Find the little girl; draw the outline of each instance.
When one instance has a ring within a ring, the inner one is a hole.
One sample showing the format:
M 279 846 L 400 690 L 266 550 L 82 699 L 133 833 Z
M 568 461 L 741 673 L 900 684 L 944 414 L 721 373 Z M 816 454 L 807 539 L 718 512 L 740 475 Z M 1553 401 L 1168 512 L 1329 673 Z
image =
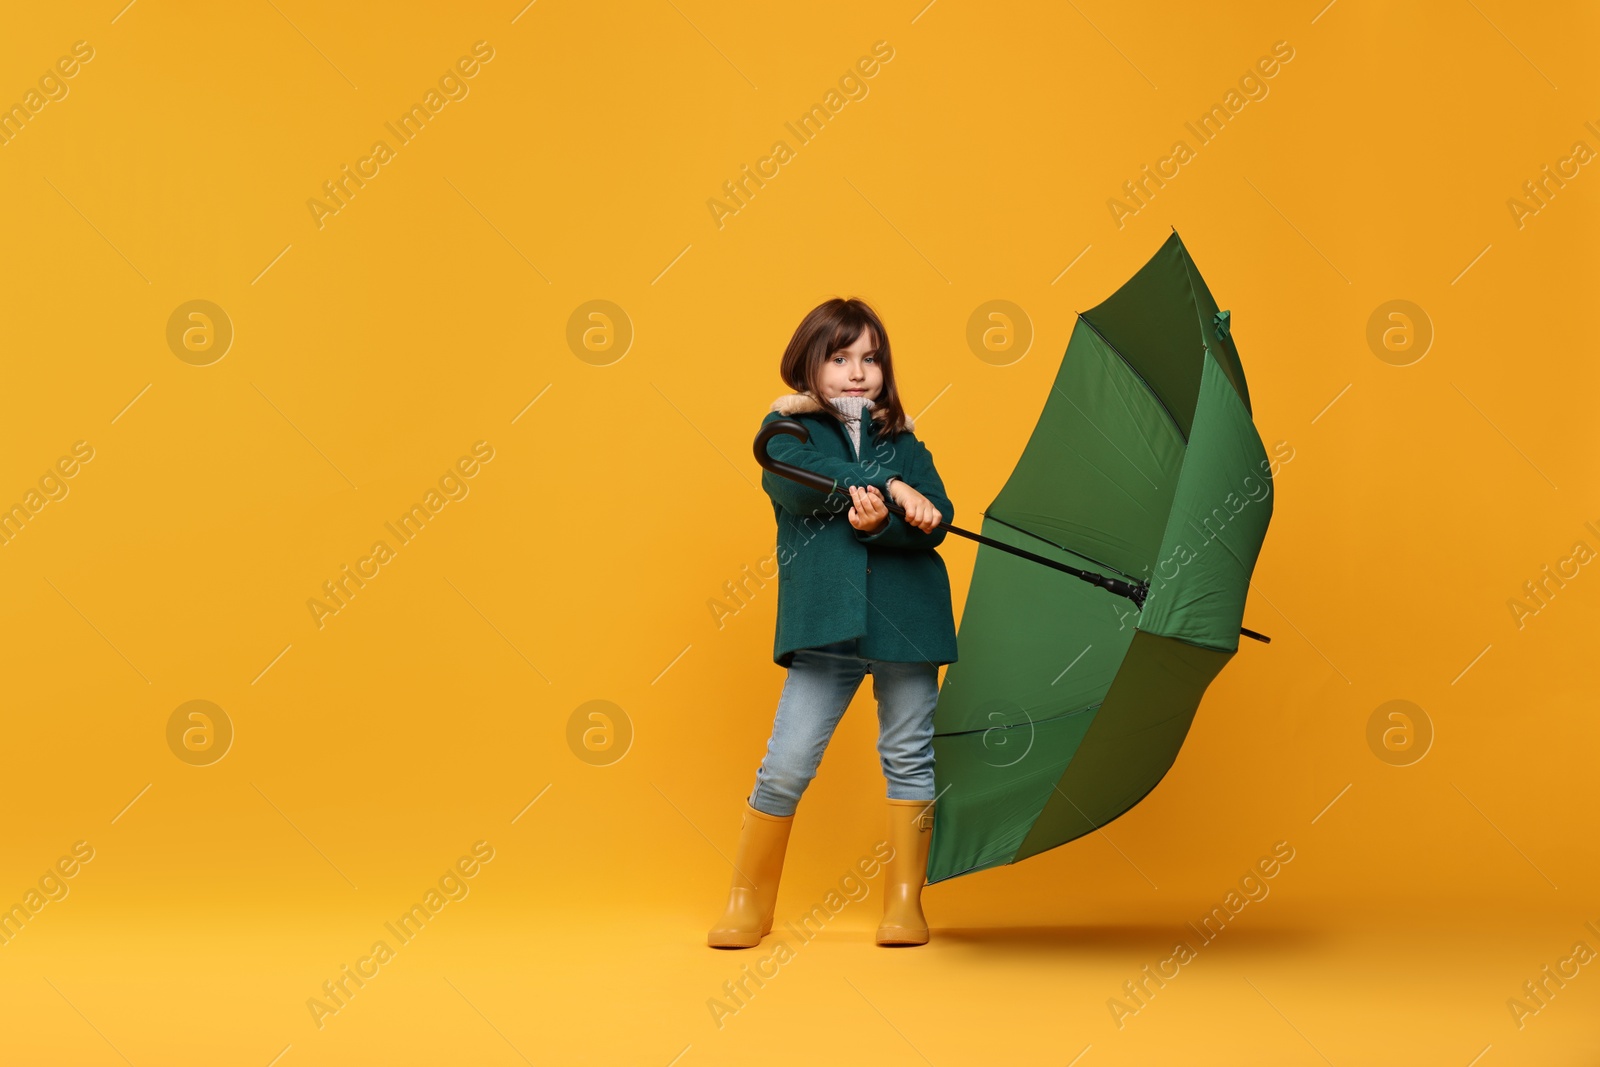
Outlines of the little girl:
M 878 749 L 887 787 L 889 828 L 884 917 L 875 937 L 879 945 L 924 945 L 929 932 L 921 907 L 934 810 L 933 713 L 938 694 L 938 667 L 958 659 L 949 578 L 936 550 L 954 513 L 928 448 L 915 437 L 899 398 L 886 330 L 873 310 L 860 300 L 831 299 L 812 310 L 799 325 L 782 358 L 780 374 L 795 392 L 776 399 L 761 425 L 780 418 L 795 418 L 809 430 L 809 441 L 775 433 L 767 445 L 771 457 L 834 479 L 837 489 L 830 495 L 765 470 L 762 485 L 772 500 L 777 527 L 779 586 L 774 661 L 788 670 L 767 749 L 746 802 L 727 909 L 707 937 L 713 947 L 752 948 L 771 930 L 782 864 L 797 803 L 818 769 L 825 747 L 867 672 L 872 674 L 880 727 Z M 904 518 L 887 511 L 886 496 L 905 509 Z

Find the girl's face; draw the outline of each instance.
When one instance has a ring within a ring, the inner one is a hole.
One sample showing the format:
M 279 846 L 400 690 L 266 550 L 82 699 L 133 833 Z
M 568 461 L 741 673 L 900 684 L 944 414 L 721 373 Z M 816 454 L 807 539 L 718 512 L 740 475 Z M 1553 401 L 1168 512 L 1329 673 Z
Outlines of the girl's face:
M 862 396 L 876 400 L 882 389 L 883 373 L 878 359 L 872 329 L 863 329 L 859 338 L 851 346 L 835 351 L 823 364 L 820 375 L 820 386 L 824 399 L 843 396 Z

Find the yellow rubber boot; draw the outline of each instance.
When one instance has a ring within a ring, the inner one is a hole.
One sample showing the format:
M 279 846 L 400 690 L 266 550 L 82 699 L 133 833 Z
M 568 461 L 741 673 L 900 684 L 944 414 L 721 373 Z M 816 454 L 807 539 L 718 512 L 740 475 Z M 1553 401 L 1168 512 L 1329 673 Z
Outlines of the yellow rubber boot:
M 771 929 L 778 887 L 793 818 L 773 816 L 750 806 L 747 799 L 734 863 L 735 868 L 729 897 L 724 914 L 708 934 L 708 945 L 720 948 L 754 948 Z
M 886 869 L 884 885 L 884 916 L 876 936 L 876 943 L 882 946 L 926 944 L 930 933 L 920 903 L 920 894 L 925 883 L 934 814 L 934 801 L 891 799 L 887 800 L 889 811 L 889 840 L 895 852 Z

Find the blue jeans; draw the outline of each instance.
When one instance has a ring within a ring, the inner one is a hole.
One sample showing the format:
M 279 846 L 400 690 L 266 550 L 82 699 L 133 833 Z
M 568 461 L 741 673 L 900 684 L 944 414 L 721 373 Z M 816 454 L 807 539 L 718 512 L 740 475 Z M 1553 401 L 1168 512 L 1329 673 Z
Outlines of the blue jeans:
M 773 730 L 748 803 L 762 812 L 781 817 L 794 815 L 802 794 L 814 777 L 826 747 L 866 673 L 871 672 L 880 725 L 878 748 L 889 799 L 934 800 L 933 714 L 938 694 L 938 669 L 935 663 L 861 659 L 857 654 L 857 640 L 853 638 L 820 647 L 795 651 L 775 714 Z

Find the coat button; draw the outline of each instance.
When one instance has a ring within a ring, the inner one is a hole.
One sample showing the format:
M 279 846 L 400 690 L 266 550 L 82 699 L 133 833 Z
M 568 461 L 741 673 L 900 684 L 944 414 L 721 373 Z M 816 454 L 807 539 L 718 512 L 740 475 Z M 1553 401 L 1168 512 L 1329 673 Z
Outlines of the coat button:
M 869 574 L 871 573 L 871 568 L 869 567 L 867 568 L 866 569 L 866 573 Z

